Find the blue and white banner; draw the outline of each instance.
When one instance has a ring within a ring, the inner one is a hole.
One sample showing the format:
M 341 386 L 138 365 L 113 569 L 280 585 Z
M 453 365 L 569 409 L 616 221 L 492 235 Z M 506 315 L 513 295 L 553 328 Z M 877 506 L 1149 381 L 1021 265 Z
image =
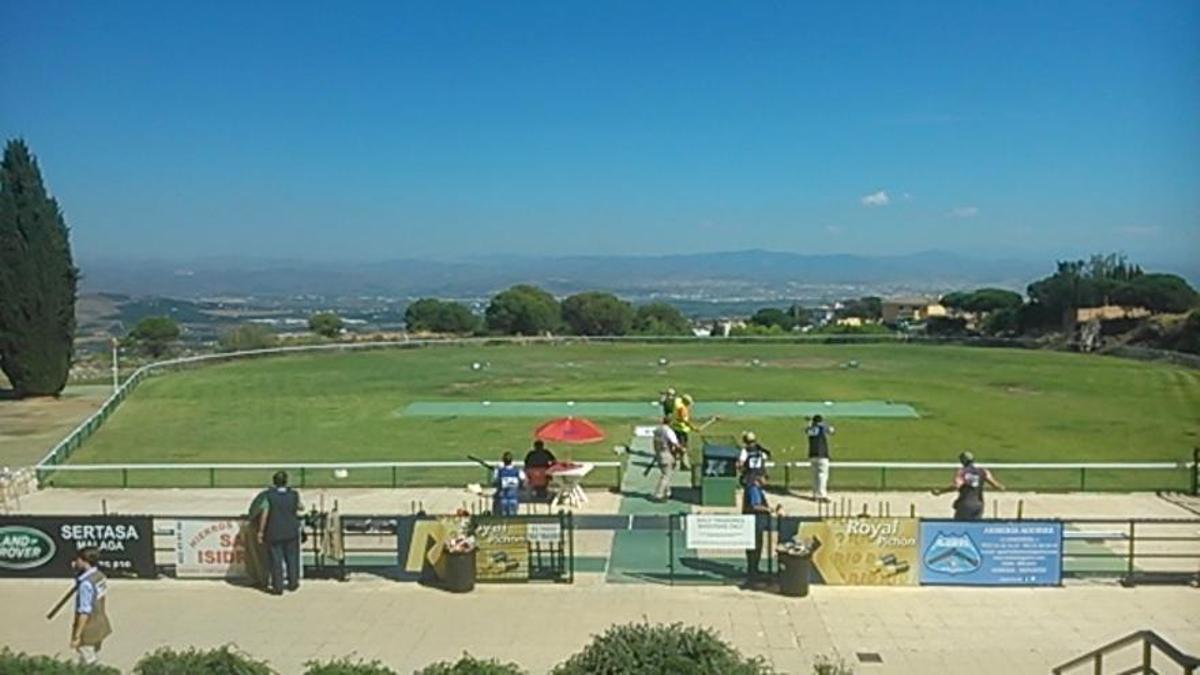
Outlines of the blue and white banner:
M 923 520 L 920 525 L 920 583 L 930 585 L 1030 586 L 1060 585 L 1062 577 L 1062 553 L 1063 529 L 1061 521 L 945 521 Z

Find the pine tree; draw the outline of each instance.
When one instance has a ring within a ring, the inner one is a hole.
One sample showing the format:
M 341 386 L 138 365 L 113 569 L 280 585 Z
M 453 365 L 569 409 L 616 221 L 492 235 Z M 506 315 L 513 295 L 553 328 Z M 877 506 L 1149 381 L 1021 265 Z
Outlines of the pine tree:
M 57 202 L 47 194 L 37 163 L 24 141 L 18 139 L 7 142 L 0 168 L 0 366 L 18 396 L 58 395 L 66 384 L 73 353 L 76 291 L 79 274 L 73 263 L 69 243 L 69 232 Z

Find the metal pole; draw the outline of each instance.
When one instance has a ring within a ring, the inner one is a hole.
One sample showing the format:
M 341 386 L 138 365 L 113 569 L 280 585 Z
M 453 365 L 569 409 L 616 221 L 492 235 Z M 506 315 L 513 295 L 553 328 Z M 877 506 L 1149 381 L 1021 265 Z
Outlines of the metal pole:
M 114 394 L 119 390 L 119 380 L 118 341 L 115 337 L 111 339 L 112 359 L 112 381 Z
M 1128 555 L 1126 584 L 1132 584 L 1134 571 L 1135 549 L 1136 538 L 1135 521 L 1131 519 L 1129 522 L 1129 532 Z
M 1192 494 L 1195 495 L 1200 496 L 1200 447 L 1196 447 L 1193 451 L 1192 476 Z
M 673 586 L 674 582 L 674 538 L 675 520 L 676 516 L 673 514 L 668 514 L 668 523 L 669 573 L 669 585 Z
M 1086 491 L 1086 467 L 1080 466 L 1080 492 Z

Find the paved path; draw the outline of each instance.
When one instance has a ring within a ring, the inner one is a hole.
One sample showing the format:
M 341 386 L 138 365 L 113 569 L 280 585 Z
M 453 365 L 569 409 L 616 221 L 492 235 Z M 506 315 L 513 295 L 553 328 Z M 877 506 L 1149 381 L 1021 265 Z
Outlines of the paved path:
M 112 581 L 109 608 L 117 630 L 104 651 L 105 660 L 127 670 L 142 653 L 162 645 L 211 647 L 231 643 L 271 663 L 284 674 L 300 672 L 303 661 L 348 655 L 382 659 L 401 673 L 468 652 L 520 661 L 531 672 L 544 672 L 611 624 L 642 620 L 709 625 L 748 654 L 764 655 L 782 672 L 808 674 L 813 656 L 833 653 L 856 665 L 857 673 L 970 673 L 974 675 L 1038 673 L 1134 630 L 1151 627 L 1189 653 L 1200 654 L 1200 591 L 1193 589 L 1074 584 L 1060 589 L 874 588 L 818 587 L 808 599 L 792 599 L 722 587 L 671 587 L 601 583 L 599 575 L 586 575 L 574 586 L 480 586 L 474 594 L 457 596 L 413 585 L 370 579 L 307 582 L 298 593 L 277 598 L 213 581 Z M 35 653 L 66 654 L 67 613 L 48 623 L 41 618 L 63 589 L 64 581 L 0 581 L 5 610 L 0 615 L 0 644 Z M 877 652 L 883 664 L 857 664 L 858 652 Z M 1116 665 L 1134 663 L 1135 649 Z

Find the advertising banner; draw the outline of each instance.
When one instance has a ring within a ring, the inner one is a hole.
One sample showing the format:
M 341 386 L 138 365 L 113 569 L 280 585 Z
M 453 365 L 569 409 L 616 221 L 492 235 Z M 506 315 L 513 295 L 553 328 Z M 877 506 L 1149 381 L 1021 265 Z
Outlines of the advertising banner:
M 475 521 L 478 549 L 476 559 L 476 580 L 480 582 L 515 581 L 528 581 L 530 576 L 528 525 L 524 520 L 488 517 L 478 517 Z
M 176 521 L 176 576 L 181 577 L 204 577 L 243 580 L 248 578 L 245 533 L 246 522 L 241 519 L 215 519 L 195 520 L 190 519 Z
M 100 550 L 100 566 L 106 575 L 114 577 L 135 575 L 141 577 L 156 576 L 153 539 L 153 526 L 151 517 L 103 516 L 0 516 L 0 577 L 74 577 L 70 564 L 79 548 L 94 547 Z
M 917 518 L 883 518 L 863 517 L 859 518 L 840 518 L 801 522 L 798 535 L 819 544 L 813 555 L 813 568 L 823 583 L 836 585 L 894 586 L 918 584 L 917 564 L 919 527 Z
M 734 550 L 752 549 L 755 545 L 755 517 L 751 515 L 699 514 L 688 514 L 685 519 L 685 546 L 689 549 Z
M 921 522 L 921 583 L 933 585 L 971 585 L 1016 586 L 1060 585 L 1062 577 L 1062 523 L 1057 521 L 927 521 Z

